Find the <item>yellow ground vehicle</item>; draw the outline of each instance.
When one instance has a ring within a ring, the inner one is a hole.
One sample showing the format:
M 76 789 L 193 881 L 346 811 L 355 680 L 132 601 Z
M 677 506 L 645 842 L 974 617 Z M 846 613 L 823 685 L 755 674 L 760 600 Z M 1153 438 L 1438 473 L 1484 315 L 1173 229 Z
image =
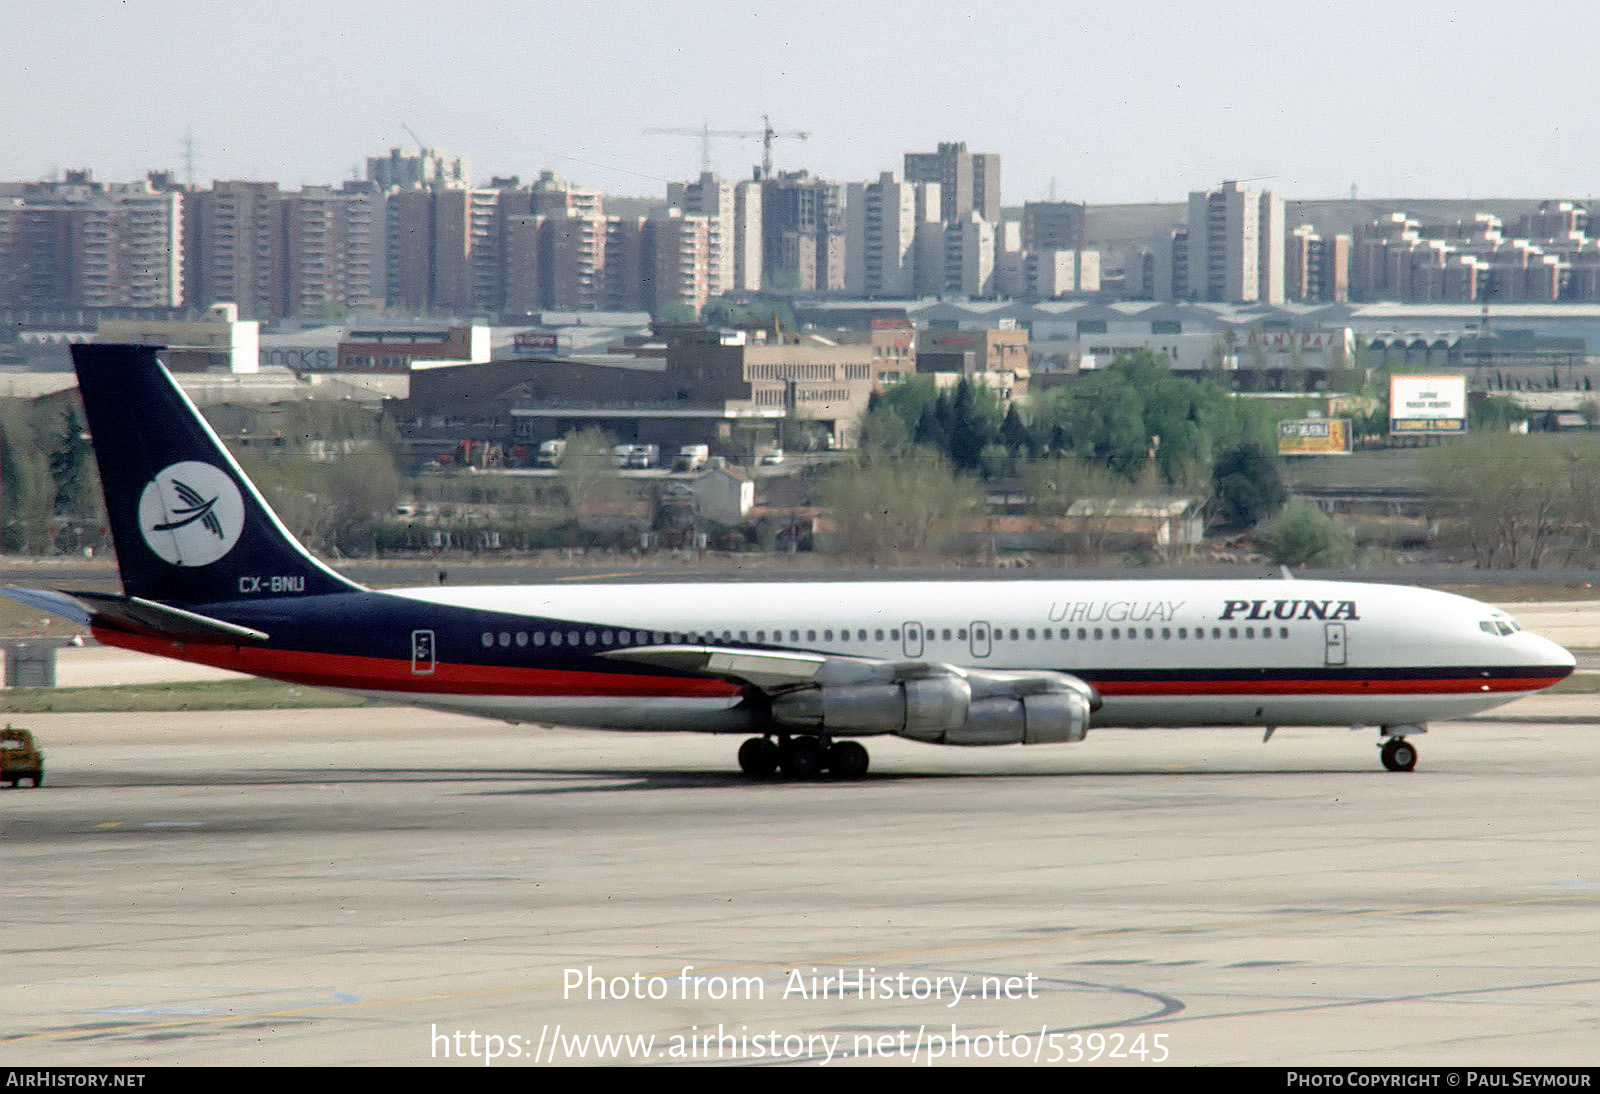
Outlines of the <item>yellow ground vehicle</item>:
M 0 785 L 20 786 L 23 779 L 29 779 L 33 787 L 41 786 L 44 770 L 43 757 L 30 731 L 23 729 L 14 729 L 8 724 L 0 733 Z

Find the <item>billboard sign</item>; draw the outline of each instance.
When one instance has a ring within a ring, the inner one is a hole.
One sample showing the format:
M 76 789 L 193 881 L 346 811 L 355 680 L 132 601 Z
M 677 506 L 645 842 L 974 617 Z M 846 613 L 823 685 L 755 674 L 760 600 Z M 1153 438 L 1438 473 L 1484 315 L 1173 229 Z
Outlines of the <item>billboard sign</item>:
M 558 336 L 555 332 L 523 331 L 514 335 L 513 344 L 513 352 L 518 356 L 552 357 L 558 355 Z
M 1278 428 L 1278 451 L 1280 455 L 1349 454 L 1352 450 L 1352 432 L 1350 419 L 1299 419 L 1280 421 Z
M 1391 435 L 1461 434 L 1466 431 L 1467 417 L 1466 380 L 1462 375 L 1393 375 L 1390 387 L 1390 420 L 1389 431 Z

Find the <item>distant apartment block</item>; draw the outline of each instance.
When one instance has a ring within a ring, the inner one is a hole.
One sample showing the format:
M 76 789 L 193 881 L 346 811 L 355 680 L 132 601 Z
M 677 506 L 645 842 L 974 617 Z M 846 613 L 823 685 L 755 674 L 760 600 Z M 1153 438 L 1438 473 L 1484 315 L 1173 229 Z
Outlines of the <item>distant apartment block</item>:
M 764 255 L 763 284 L 779 291 L 818 292 L 840 292 L 845 288 L 845 245 L 843 187 L 838 183 L 811 178 L 806 171 L 782 172 L 762 183 L 762 239 Z
M 736 290 L 735 270 L 737 266 L 736 249 L 742 237 L 737 225 L 736 184 L 723 180 L 711 172 L 705 172 L 693 183 L 672 183 L 668 185 L 668 206 L 685 214 L 704 217 L 708 228 L 709 256 L 706 277 L 711 295 L 719 295 Z
M 338 190 L 328 187 L 310 187 L 283 196 L 283 238 L 286 285 L 285 310 L 291 315 L 307 318 L 341 314 L 348 309 L 370 309 L 382 306 L 386 298 L 386 197 L 375 185 L 354 182 Z
M 381 190 L 400 189 L 421 189 L 470 186 L 470 174 L 466 160 L 428 149 L 413 150 L 392 148 L 387 156 L 367 158 L 367 178 Z
M 543 172 L 532 188 L 532 211 L 544 220 L 541 230 L 541 257 L 544 307 L 573 310 L 597 310 L 604 305 L 606 228 L 602 195 L 597 191 L 574 186 L 549 171 Z
M 1284 297 L 1284 211 L 1281 197 L 1270 191 L 1256 191 L 1230 179 L 1215 190 L 1190 192 L 1186 246 L 1189 297 L 1203 301 L 1283 303 Z
M 1049 250 L 1075 251 L 1087 248 L 1086 208 L 1082 203 L 1049 201 L 1023 203 L 1021 247 L 1029 252 L 1041 252 Z
M 891 172 L 884 172 L 876 182 L 849 183 L 846 196 L 846 241 L 847 259 L 845 290 L 848 295 L 884 298 L 909 297 L 916 292 L 916 242 L 918 228 L 937 207 L 936 195 L 930 200 L 930 188 L 936 184 L 904 182 Z
M 1351 295 L 1360 300 L 1391 300 L 1411 303 L 1493 301 L 1512 303 L 1592 302 L 1600 299 L 1600 244 L 1587 237 L 1588 215 L 1586 208 L 1568 201 L 1546 201 L 1532 214 L 1519 219 L 1514 232 L 1508 233 L 1498 217 L 1484 213 L 1455 223 L 1426 225 L 1399 211 L 1362 225 L 1353 245 Z
M 764 255 L 763 234 L 764 218 L 762 200 L 763 189 L 760 181 L 746 180 L 735 185 L 735 209 L 734 276 L 733 291 L 740 292 L 760 291 L 764 284 L 762 279 Z
M 605 220 L 604 268 L 603 277 L 606 310 L 629 311 L 649 311 L 653 297 L 654 260 L 653 241 L 646 218 L 611 216 Z
M 940 186 L 940 221 L 953 222 L 973 212 L 994 225 L 1001 221 L 1000 157 L 996 154 L 969 153 L 965 142 L 941 142 L 934 153 L 905 153 L 903 178 L 910 183 L 934 183 Z
M 649 308 L 653 314 L 660 314 L 672 306 L 691 309 L 697 314 L 710 297 L 711 239 L 710 218 L 673 209 L 665 216 L 652 219 L 645 225 L 651 239 L 647 252 L 654 251 Z
M 973 211 L 958 220 L 944 224 L 943 291 L 948 294 L 972 297 L 987 297 L 995 294 L 998 255 L 995 224 Z
M 60 182 L 10 184 L 0 190 L 0 304 L 8 307 L 169 308 L 181 305 L 184 297 L 183 194 L 163 175 L 153 174 L 143 182 L 100 184 L 85 171 L 71 172 Z
M 463 160 L 432 150 L 394 150 L 367 161 L 367 179 L 289 191 L 269 181 L 219 180 L 204 188 L 180 186 L 165 172 L 131 183 L 100 183 L 78 170 L 58 180 L 0 183 L 0 307 L 34 310 L 124 308 L 197 311 L 218 303 L 236 304 L 243 320 L 331 319 L 353 312 L 523 316 L 549 309 L 580 311 L 702 305 L 714 295 L 763 291 L 895 299 L 925 296 L 1047 300 L 1101 293 L 1100 254 L 1088 248 L 1089 210 L 1076 202 L 1026 202 L 1018 219 L 1001 220 L 999 158 L 947 141 L 934 152 L 905 154 L 905 172 L 844 185 L 797 171 L 732 183 L 709 173 L 668 187 L 669 217 L 623 198 L 627 216 L 608 215 L 604 196 L 545 171 L 529 186 L 509 177 L 474 186 Z M 1600 239 L 1591 238 L 1588 207 L 1572 200 L 1548 200 L 1530 212 L 1429 224 L 1397 211 L 1335 235 L 1304 224 L 1287 234 L 1282 197 L 1230 180 L 1189 196 L 1181 226 L 1129 248 L 1120 285 L 1128 298 L 1242 304 L 1391 301 L 1420 303 L 1600 301 Z
M 1042 249 L 1022 251 L 1022 282 L 1017 290 L 1006 295 L 1045 300 L 1071 295 L 1099 293 L 1101 286 L 1101 255 L 1095 250 Z
M 1350 271 L 1351 237 L 1342 234 L 1327 238 L 1321 237 L 1312 225 L 1301 225 L 1289 234 L 1285 260 L 1285 293 L 1287 301 L 1346 303 L 1350 297 Z
M 278 259 L 281 254 L 282 215 L 281 194 L 276 183 L 231 180 L 215 182 L 211 189 L 193 194 L 194 212 L 190 219 L 193 247 L 192 302 L 207 304 L 226 301 L 238 304 L 240 317 L 249 320 L 267 320 L 286 314 L 286 283 Z
M 504 281 L 504 311 L 510 315 L 529 314 L 543 309 L 542 287 L 541 235 L 542 219 L 531 212 L 509 214 L 504 221 L 503 253 L 505 262 Z

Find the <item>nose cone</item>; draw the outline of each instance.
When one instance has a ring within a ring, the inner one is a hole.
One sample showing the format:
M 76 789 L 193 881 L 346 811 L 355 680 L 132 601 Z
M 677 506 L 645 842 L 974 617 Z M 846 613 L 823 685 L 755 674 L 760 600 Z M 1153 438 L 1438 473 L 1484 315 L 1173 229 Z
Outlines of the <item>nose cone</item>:
M 1530 663 L 1539 667 L 1548 669 L 1553 683 L 1569 676 L 1576 669 L 1576 658 L 1571 652 L 1554 642 L 1539 636 L 1525 633 L 1524 637 L 1527 644 Z

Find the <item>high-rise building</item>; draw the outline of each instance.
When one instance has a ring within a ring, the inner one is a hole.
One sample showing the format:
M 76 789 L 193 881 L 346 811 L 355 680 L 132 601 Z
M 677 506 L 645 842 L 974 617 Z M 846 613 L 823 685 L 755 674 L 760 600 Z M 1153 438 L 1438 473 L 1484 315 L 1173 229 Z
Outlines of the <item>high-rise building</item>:
M 136 183 L 114 183 L 95 191 L 69 215 L 72 222 L 74 286 L 72 302 L 80 307 L 176 308 L 184 303 L 182 218 L 183 194 L 176 189 L 156 185 L 148 180 Z
M 387 156 L 367 158 L 367 180 L 377 185 L 380 190 L 399 189 L 427 189 L 441 187 L 470 187 L 470 178 L 466 161 L 459 157 L 454 157 L 429 149 L 407 150 L 392 148 Z
M 1589 217 L 1587 208 L 1571 201 L 1548 200 L 1541 203 L 1534 213 L 1521 219 L 1518 228 L 1518 235 L 1525 238 L 1547 241 L 1576 241 L 1580 247 L 1587 236 Z
M 387 203 L 385 227 L 385 252 L 387 301 L 408 310 L 422 310 L 430 306 L 432 287 L 432 192 L 418 189 L 405 189 L 392 192 Z
M 805 171 L 781 172 L 762 183 L 763 284 L 774 289 L 805 292 L 843 290 L 845 250 L 843 216 L 843 187 L 838 183 L 811 179 Z
M 577 310 L 596 310 L 602 306 L 605 296 L 606 224 L 600 192 L 573 186 L 547 170 L 532 187 L 532 211 L 543 218 L 541 264 L 545 288 L 543 293 L 544 307 Z
M 916 233 L 920 214 L 925 218 L 930 207 L 925 184 L 905 183 L 891 172 L 884 172 L 876 182 L 848 184 L 846 203 L 846 293 L 857 296 L 882 297 L 907 297 L 915 294 Z M 919 201 L 919 187 L 923 192 Z
M 666 216 L 651 218 L 646 225 L 647 234 L 652 237 L 653 261 L 649 310 L 656 315 L 673 306 L 688 308 L 698 314 L 709 298 L 711 259 L 710 236 L 710 218 L 696 214 L 685 214 L 679 209 L 669 209 Z
M 504 228 L 504 311 L 514 315 L 533 313 L 543 308 L 542 287 L 541 239 L 543 219 L 531 212 L 507 215 Z
M 311 187 L 282 195 L 283 212 L 286 314 L 307 318 L 335 315 L 351 309 L 371 309 L 385 302 L 385 196 L 374 184 L 352 181 L 339 188 Z
M 753 292 L 762 290 L 763 254 L 763 223 L 762 184 L 755 180 L 745 180 L 735 184 L 735 236 L 733 245 L 734 273 L 733 292 Z
M 1323 299 L 1323 288 L 1321 278 L 1324 253 L 1324 241 L 1311 225 L 1300 225 L 1289 234 L 1286 267 L 1286 294 L 1289 300 L 1305 302 Z
M 996 154 L 969 153 L 965 142 L 941 142 L 934 153 L 906 153 L 904 157 L 904 179 L 911 183 L 937 183 L 940 187 L 940 219 L 948 223 L 957 220 L 974 211 L 993 225 L 1001 221 L 1000 157 Z
M 713 173 L 704 171 L 696 182 L 668 184 L 668 206 L 689 215 L 705 217 L 709 232 L 709 293 L 714 296 L 735 291 L 735 250 L 737 242 L 735 184 L 723 180 Z
M 189 220 L 195 257 L 192 282 L 194 302 L 204 307 L 219 302 L 237 303 L 240 317 L 247 320 L 268 320 L 286 314 L 287 289 L 283 259 L 282 202 L 277 183 L 229 180 L 215 182 L 211 189 L 194 193 L 195 213 Z
M 986 297 L 995 294 L 995 278 L 998 255 L 995 223 L 970 210 L 963 218 L 944 224 L 944 293 L 969 297 Z
M 604 306 L 607 310 L 626 311 L 650 311 L 654 295 L 654 238 L 646 218 L 610 216 L 606 220 L 604 272 L 605 297 Z
M 1022 225 L 1022 249 L 1031 252 L 1040 252 L 1048 250 L 1082 250 L 1086 248 L 1086 206 L 1080 203 L 1048 201 L 1046 202 L 1024 202 Z
M 174 308 L 186 301 L 184 226 L 185 192 L 161 172 L 135 183 L 97 184 L 87 171 L 71 171 L 60 181 L 10 184 L 0 196 L 0 300 L 10 307 L 117 307 Z
M 430 191 L 433 199 L 433 279 L 431 305 L 458 313 L 500 310 L 504 302 L 502 197 L 507 193 L 496 189 L 437 188 Z
M 1347 302 L 1349 297 L 1351 239 L 1346 234 L 1324 239 L 1311 225 L 1300 225 L 1289 234 L 1285 265 L 1285 293 L 1288 300 L 1307 302 Z
M 1217 190 L 1190 192 L 1187 246 L 1190 296 L 1206 301 L 1283 303 L 1284 218 L 1282 198 L 1274 193 L 1256 191 L 1230 179 Z

